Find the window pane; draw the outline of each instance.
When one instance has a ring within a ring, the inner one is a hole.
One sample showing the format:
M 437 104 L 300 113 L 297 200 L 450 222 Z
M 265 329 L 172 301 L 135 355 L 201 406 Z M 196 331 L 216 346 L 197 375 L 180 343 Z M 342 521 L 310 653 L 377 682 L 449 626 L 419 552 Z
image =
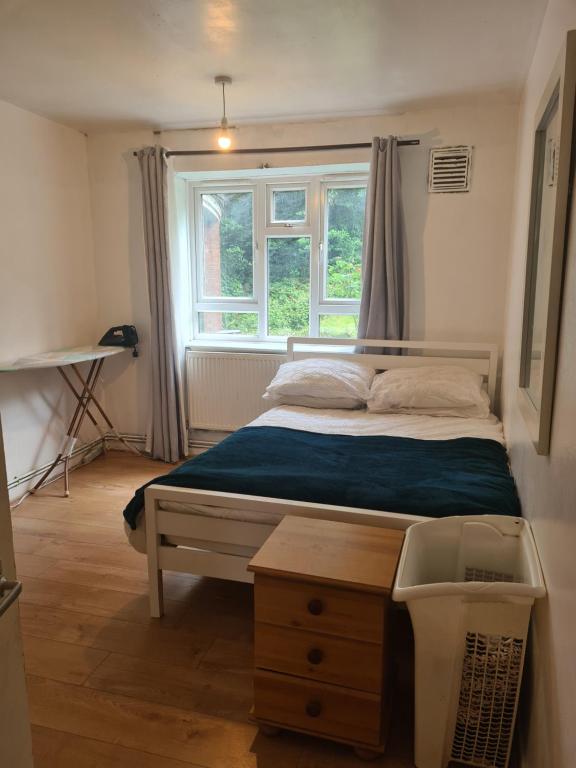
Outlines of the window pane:
M 273 191 L 272 196 L 272 222 L 302 222 L 306 220 L 306 190 L 281 190 Z
M 325 314 L 319 316 L 319 332 L 321 337 L 342 338 L 357 338 L 359 314 L 345 315 Z
M 309 334 L 310 298 L 310 237 L 296 237 L 276 238 L 272 237 L 267 240 L 268 282 L 268 336 L 305 336 Z
M 203 297 L 253 297 L 253 200 L 251 192 L 219 192 L 202 195 L 203 280 Z
M 362 264 L 362 248 L 366 187 L 355 188 L 328 188 L 327 195 L 328 239 L 326 263 L 326 277 L 325 298 L 336 299 L 359 299 L 361 294 Z
M 198 329 L 200 334 L 223 335 L 254 336 L 258 334 L 258 312 L 226 312 L 208 311 L 208 312 L 198 312 Z

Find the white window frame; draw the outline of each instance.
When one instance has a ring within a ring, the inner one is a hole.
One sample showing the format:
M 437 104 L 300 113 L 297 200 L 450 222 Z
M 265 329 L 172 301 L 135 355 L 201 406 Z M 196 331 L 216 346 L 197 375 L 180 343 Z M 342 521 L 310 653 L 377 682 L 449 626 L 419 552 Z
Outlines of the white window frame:
M 256 189 L 254 185 L 223 185 L 219 186 L 200 187 L 195 190 L 195 202 L 197 226 L 195 230 L 196 240 L 196 247 L 195 252 L 197 256 L 195 260 L 196 288 L 194 295 L 197 304 L 232 303 L 253 303 L 255 291 L 255 252 L 256 240 L 255 223 Z M 252 267 L 252 276 L 253 292 L 251 297 L 239 297 L 209 296 L 204 294 L 204 239 L 202 207 L 202 197 L 209 194 L 226 193 L 248 193 L 252 193 L 252 209 L 253 213 L 252 232 L 252 252 L 253 256 Z
M 323 306 L 328 305 L 332 309 L 328 314 L 354 314 L 349 311 L 351 306 L 359 306 L 359 300 L 351 298 L 347 299 L 341 298 L 331 298 L 327 296 L 328 240 L 328 227 L 329 223 L 328 206 L 328 190 L 342 188 L 357 188 L 360 186 L 357 181 L 355 182 L 347 180 L 339 180 L 335 181 L 322 181 L 321 204 L 320 214 L 322 218 L 322 234 L 321 243 L 322 267 L 320 277 L 320 302 Z M 333 307 L 338 307 L 338 311 L 332 311 Z M 321 314 L 327 314 L 326 311 Z
M 355 187 L 367 185 L 367 171 L 319 173 L 311 169 L 300 169 L 293 176 L 285 172 L 277 177 L 267 173 L 235 176 L 231 171 L 228 178 L 213 179 L 214 174 L 207 173 L 205 179 L 199 174 L 192 174 L 188 182 L 189 250 L 192 267 L 190 271 L 192 279 L 192 340 L 231 342 L 235 341 L 268 342 L 282 342 L 286 337 L 268 335 L 268 270 L 267 247 L 269 238 L 310 236 L 310 336 L 319 336 L 319 315 L 353 315 L 358 313 L 360 301 L 353 299 L 327 299 L 325 295 L 326 273 L 326 244 L 328 218 L 326 206 L 327 190 L 332 187 Z M 244 298 L 228 297 L 206 297 L 202 295 L 203 279 L 202 195 L 207 193 L 253 191 L 253 296 Z M 259 333 L 252 335 L 199 333 L 199 312 L 257 312 Z M 272 191 L 286 189 L 307 189 L 306 222 L 271 222 Z
M 310 187 L 309 183 L 297 183 L 267 184 L 267 227 L 283 228 L 306 227 L 310 225 Z M 303 220 L 275 219 L 273 215 L 275 210 L 274 205 L 274 192 L 286 192 L 288 191 L 305 191 L 305 215 Z
M 265 313 L 264 313 L 266 325 L 264 326 L 265 332 L 264 338 L 268 340 L 276 339 L 279 340 L 287 338 L 282 336 L 273 336 L 268 333 L 268 301 L 269 295 L 268 242 L 272 239 L 290 239 L 302 237 L 308 238 L 310 242 L 310 259 L 309 272 L 310 276 L 309 285 L 309 321 L 310 335 L 315 335 L 313 328 L 313 314 L 314 298 L 313 285 L 317 282 L 314 280 L 313 257 L 315 250 L 313 232 L 304 230 L 311 230 L 311 228 L 300 227 L 295 231 L 296 227 L 286 232 L 277 230 L 271 231 L 267 226 L 265 237 L 265 294 L 264 298 L 265 304 Z

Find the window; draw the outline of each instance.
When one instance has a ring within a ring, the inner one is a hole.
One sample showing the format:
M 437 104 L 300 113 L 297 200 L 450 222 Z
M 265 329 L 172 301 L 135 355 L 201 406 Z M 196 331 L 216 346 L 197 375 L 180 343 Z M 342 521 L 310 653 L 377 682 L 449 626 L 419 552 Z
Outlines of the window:
M 227 298 L 253 298 L 253 270 L 254 238 L 253 191 L 213 191 L 200 194 L 201 212 L 201 297 L 206 299 Z
M 362 277 L 362 245 L 367 174 L 322 174 L 293 177 L 272 178 L 268 176 L 227 180 L 222 173 L 212 175 L 212 179 L 189 180 L 191 251 L 193 262 L 193 337 L 201 339 L 223 339 L 280 340 L 289 336 L 322 336 L 356 338 Z
M 296 237 L 267 237 L 267 300 L 268 336 L 309 336 L 310 320 L 310 236 Z
M 325 299 L 359 300 L 361 293 L 361 281 L 363 228 L 366 192 L 366 187 L 340 187 L 328 186 L 326 204 L 326 227 L 325 240 L 327 252 L 325 263 Z
M 292 188 L 294 187 L 275 188 L 271 186 L 270 191 L 269 203 L 270 209 L 270 224 L 304 224 L 307 220 L 307 188 Z

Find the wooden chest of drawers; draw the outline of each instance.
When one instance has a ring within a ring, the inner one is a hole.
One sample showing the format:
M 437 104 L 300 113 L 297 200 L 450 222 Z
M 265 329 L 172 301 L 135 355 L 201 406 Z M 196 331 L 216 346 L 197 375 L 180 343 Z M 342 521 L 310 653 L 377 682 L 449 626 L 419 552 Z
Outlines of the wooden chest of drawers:
M 255 694 L 254 717 L 260 724 L 297 730 L 352 744 L 360 755 L 368 757 L 384 750 L 388 710 L 387 649 L 390 626 L 389 606 L 391 589 L 403 539 L 401 531 L 297 517 L 285 517 L 248 566 L 255 574 Z

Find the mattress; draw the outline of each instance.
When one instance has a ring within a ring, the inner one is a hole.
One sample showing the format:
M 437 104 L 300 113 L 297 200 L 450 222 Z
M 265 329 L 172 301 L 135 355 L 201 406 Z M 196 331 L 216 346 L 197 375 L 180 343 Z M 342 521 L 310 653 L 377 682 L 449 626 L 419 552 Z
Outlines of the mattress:
M 250 423 L 248 427 L 282 428 L 325 435 L 344 435 L 364 437 L 376 436 L 410 438 L 421 440 L 439 440 L 446 441 L 462 438 L 474 438 L 490 440 L 504 446 L 504 437 L 501 423 L 494 415 L 486 419 L 467 419 L 451 417 L 438 417 L 404 414 L 397 415 L 385 414 L 372 414 L 364 410 L 324 410 L 299 407 L 282 406 L 270 410 Z M 274 513 L 256 513 L 251 511 L 177 503 L 161 503 L 161 508 L 175 512 L 276 525 L 282 516 Z M 145 552 L 144 530 L 139 524 L 136 530 L 126 529 L 130 543 L 139 551 Z

